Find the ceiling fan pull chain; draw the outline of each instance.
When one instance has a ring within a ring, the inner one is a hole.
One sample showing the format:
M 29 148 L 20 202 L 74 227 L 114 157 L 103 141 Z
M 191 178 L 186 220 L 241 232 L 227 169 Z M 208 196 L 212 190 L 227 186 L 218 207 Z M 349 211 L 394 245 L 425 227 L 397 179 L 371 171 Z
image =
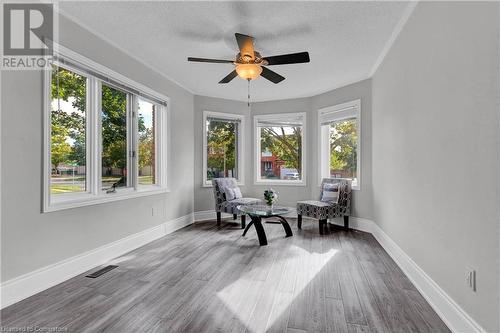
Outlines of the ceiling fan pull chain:
M 250 79 L 247 79 L 248 83 L 248 92 L 247 99 L 248 97 L 247 102 L 247 106 L 250 107 Z

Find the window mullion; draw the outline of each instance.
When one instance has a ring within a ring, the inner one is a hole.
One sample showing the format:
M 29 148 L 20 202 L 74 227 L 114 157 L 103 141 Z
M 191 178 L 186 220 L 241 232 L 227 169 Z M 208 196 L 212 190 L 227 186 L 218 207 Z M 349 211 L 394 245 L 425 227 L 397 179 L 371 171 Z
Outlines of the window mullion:
M 85 154 L 86 158 L 85 167 L 86 178 L 85 180 L 86 192 L 93 193 L 92 190 L 93 171 L 91 166 L 92 162 L 92 140 L 93 142 L 92 133 L 92 118 L 91 114 L 93 109 L 93 91 L 92 87 L 93 83 L 91 78 L 87 78 L 86 83 L 86 91 L 85 116 L 86 114 L 85 123 Z
M 128 114 L 127 118 L 128 124 L 127 128 L 128 146 L 127 170 L 129 170 L 129 175 L 130 181 L 129 185 L 135 189 L 139 188 L 138 187 L 138 121 L 138 100 L 137 96 L 129 94 L 128 97 Z
M 94 195 L 100 195 L 101 167 L 101 148 L 102 142 L 101 119 L 100 109 L 101 107 L 101 85 L 99 80 L 91 76 L 90 81 L 90 94 L 89 103 L 90 107 L 89 112 L 89 136 L 90 140 L 89 144 L 90 158 L 89 157 L 90 165 L 90 192 Z

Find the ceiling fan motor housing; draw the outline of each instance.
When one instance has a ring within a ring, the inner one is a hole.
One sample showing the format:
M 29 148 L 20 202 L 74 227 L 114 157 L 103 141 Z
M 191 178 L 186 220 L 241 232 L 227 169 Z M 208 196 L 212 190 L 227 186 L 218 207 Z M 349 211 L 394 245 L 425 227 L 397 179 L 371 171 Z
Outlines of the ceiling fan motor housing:
M 254 64 L 267 65 L 267 61 L 261 56 L 259 52 L 255 51 L 254 50 L 254 54 L 253 58 L 250 54 L 243 54 L 239 53 L 237 54 L 235 63 L 238 64 Z

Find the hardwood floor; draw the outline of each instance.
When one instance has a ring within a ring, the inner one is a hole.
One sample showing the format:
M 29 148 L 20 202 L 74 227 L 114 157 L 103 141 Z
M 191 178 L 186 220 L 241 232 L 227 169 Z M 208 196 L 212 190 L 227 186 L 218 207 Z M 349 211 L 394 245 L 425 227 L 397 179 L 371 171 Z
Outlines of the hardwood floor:
M 319 332 L 449 332 L 449 330 L 393 261 L 370 234 L 331 228 L 323 237 L 319 235 L 317 222 L 304 220 L 302 230 L 297 230 L 295 219 L 290 219 L 294 237 L 285 238 L 282 226 L 278 224 L 264 224 L 269 242 L 269 246 L 259 247 L 255 229 L 251 228 L 245 237 L 241 237 L 242 231 L 238 224 L 225 222 L 217 229 L 215 221 L 203 222 L 182 229 L 112 261 L 119 267 L 95 279 L 85 277 L 89 272 L 83 274 L 13 305 L 1 311 L 1 328 L 34 326 L 43 327 L 58 327 L 67 332 L 286 332 L 290 333 Z

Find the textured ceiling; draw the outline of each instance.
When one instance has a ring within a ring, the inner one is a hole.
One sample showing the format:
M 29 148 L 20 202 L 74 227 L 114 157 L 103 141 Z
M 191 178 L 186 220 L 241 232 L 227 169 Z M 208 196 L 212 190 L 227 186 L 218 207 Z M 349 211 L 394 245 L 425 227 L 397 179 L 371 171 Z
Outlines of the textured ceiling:
M 134 2 L 99 1 L 95 2 L 59 2 L 60 10 L 73 20 L 134 56 L 195 94 L 239 100 L 246 100 L 248 82 L 237 78 L 225 86 L 217 83 L 233 69 L 232 64 L 187 63 L 186 58 L 190 56 L 224 59 L 234 59 L 238 49 L 234 38 L 235 31 L 256 37 L 255 49 L 265 56 L 304 51 L 310 52 L 311 63 L 303 64 L 272 66 L 273 70 L 286 77 L 284 81 L 276 85 L 262 78 L 251 82 L 252 100 L 257 101 L 312 96 L 368 77 L 408 5 L 404 2 L 158 2 Z

